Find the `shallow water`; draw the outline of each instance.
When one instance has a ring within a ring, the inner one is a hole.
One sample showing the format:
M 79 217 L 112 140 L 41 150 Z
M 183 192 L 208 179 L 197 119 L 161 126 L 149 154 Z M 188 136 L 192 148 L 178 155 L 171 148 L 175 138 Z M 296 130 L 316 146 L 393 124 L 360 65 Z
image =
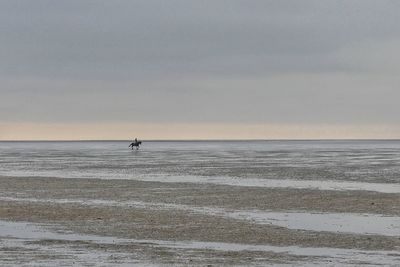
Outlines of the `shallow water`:
M 316 257 L 310 263 L 302 266 L 308 266 L 322 264 L 329 262 L 331 264 L 339 264 L 343 266 L 356 266 L 361 262 L 365 264 L 394 265 L 400 260 L 400 253 L 393 251 L 369 251 L 350 249 L 339 249 L 335 248 L 286 246 L 284 247 L 265 245 L 252 245 L 236 243 L 210 242 L 186 241 L 142 240 L 130 239 L 118 239 L 110 237 L 87 235 L 69 234 L 49 231 L 45 225 L 41 225 L 23 222 L 0 221 L 0 244 L 4 247 L 9 247 L 18 248 L 24 252 L 34 250 L 36 254 L 38 252 L 63 256 L 62 260 L 58 259 L 49 259 L 40 261 L 41 266 L 51 266 L 51 264 L 68 264 L 77 263 L 85 265 L 102 262 L 108 266 L 151 266 L 143 260 L 136 260 L 132 259 L 132 255 L 127 255 L 123 253 L 108 253 L 96 250 L 94 251 L 83 247 L 79 248 L 79 254 L 77 247 L 68 244 L 61 246 L 53 245 L 49 246 L 43 245 L 32 245 L 32 241 L 49 240 L 76 241 L 85 241 L 99 244 L 122 244 L 133 243 L 144 246 L 152 246 L 175 249 L 196 250 L 244 251 L 260 251 L 278 253 L 284 253 L 290 255 Z M 0 251 L 0 262 L 3 266 L 7 265 L 7 251 Z
M 193 176 L 180 176 L 164 175 L 152 176 L 148 175 L 146 176 L 137 176 L 134 180 L 170 183 L 197 183 L 236 186 L 245 187 L 281 188 L 311 189 L 322 190 L 345 191 L 370 191 L 382 193 L 400 193 L 400 184 L 394 183 L 383 183 L 361 182 L 351 182 L 336 180 L 305 180 L 283 179 L 272 179 L 250 178 L 243 179 L 239 178 L 225 177 L 213 176 L 215 177 Z
M 120 201 L 89 199 L 48 199 L 22 198 L 0 197 L 0 200 L 16 202 L 34 202 L 68 204 L 78 204 L 92 206 L 111 206 L 142 209 L 149 210 L 160 210 L 183 211 L 204 215 L 221 217 L 247 221 L 257 224 L 269 224 L 292 229 L 316 231 L 323 231 L 339 233 L 361 234 L 370 235 L 400 236 L 400 217 L 394 216 L 385 216 L 373 214 L 337 213 L 321 213 L 302 211 L 278 212 L 254 210 L 228 210 L 216 207 L 198 207 L 186 205 L 163 203 L 157 203 L 137 201 Z
M 113 251 L 108 252 L 103 250 L 90 249 L 75 243 L 66 243 L 62 244 L 52 243 L 48 245 L 33 243 L 36 241 L 47 241 L 51 240 L 75 242 L 80 241 L 91 242 L 97 244 L 114 244 L 123 240 L 111 237 L 88 235 L 69 234 L 51 231 L 45 228 L 53 225 L 42 225 L 24 222 L 0 221 L 0 246 L 3 248 L 0 251 L 0 265 L 3 266 L 127 266 L 154 266 L 147 262 L 135 259 L 135 255 L 131 253 L 120 253 Z
M 130 179 L 164 176 L 175 177 L 183 177 L 192 176 L 199 180 L 204 180 L 216 177 L 235 178 L 241 180 L 249 178 L 306 181 L 344 181 L 349 182 L 400 183 L 400 141 L 258 141 L 170 142 L 144 142 L 142 148 L 138 151 L 128 149 L 129 142 L 0 142 L 0 175 L 7 176 L 35 176 L 77 178 Z

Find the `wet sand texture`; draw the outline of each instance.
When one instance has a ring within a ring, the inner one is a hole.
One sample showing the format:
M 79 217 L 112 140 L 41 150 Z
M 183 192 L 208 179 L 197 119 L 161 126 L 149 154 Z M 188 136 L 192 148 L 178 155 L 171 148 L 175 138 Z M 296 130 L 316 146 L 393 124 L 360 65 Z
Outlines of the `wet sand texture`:
M 354 266 L 365 264 L 395 266 L 400 262 L 400 199 L 399 194 L 356 190 L 322 190 L 283 188 L 270 188 L 188 183 L 165 183 L 150 181 L 12 177 L 0 177 L 0 234 L 1 240 L 0 265 L 16 266 L 35 262 L 42 266 L 60 264 L 96 265 L 102 262 L 106 266 L 181 265 L 185 266 L 224 265 L 257 265 L 264 266 L 268 264 Z

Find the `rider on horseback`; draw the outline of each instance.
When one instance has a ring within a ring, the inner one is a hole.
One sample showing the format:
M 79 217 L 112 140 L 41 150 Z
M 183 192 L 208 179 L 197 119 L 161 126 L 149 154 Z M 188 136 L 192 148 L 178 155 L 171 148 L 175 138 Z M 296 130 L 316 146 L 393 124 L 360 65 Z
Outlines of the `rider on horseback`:
M 134 145 L 138 151 L 140 145 L 141 145 L 142 142 L 137 140 L 137 138 L 135 138 L 134 142 L 133 142 L 128 146 L 133 148 L 131 149 L 133 150 Z

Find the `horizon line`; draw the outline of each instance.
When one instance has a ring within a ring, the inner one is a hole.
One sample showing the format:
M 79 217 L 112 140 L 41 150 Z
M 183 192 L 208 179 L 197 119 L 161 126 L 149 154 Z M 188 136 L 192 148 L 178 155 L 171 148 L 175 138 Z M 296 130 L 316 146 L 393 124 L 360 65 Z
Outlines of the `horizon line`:
M 308 138 L 302 139 L 254 139 L 248 138 L 250 139 L 140 139 L 140 141 L 147 142 L 218 142 L 229 141 L 234 142 L 257 141 L 400 141 L 400 138 L 329 138 L 307 139 Z M 19 139 L 21 140 L 0 140 L 0 142 L 129 142 L 134 139 L 75 139 L 77 140 L 71 139 L 58 139 L 60 140 L 54 139 L 55 140 L 49 139 L 39 139 L 25 140 Z

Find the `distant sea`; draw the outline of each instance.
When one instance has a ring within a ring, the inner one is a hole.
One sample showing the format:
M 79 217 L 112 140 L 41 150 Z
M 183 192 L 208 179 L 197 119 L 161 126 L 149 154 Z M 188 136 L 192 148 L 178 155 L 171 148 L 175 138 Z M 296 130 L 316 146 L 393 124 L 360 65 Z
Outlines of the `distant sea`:
M 130 150 L 128 141 L 116 141 L 10 142 L 0 142 L 0 176 L 17 177 L 38 177 L 124 179 L 151 181 L 228 184 L 239 186 L 287 187 L 331 189 L 359 189 L 366 190 L 370 187 L 382 187 L 383 192 L 389 190 L 400 191 L 400 157 L 400 141 L 364 141 L 346 140 L 344 141 L 145 141 L 139 150 Z

